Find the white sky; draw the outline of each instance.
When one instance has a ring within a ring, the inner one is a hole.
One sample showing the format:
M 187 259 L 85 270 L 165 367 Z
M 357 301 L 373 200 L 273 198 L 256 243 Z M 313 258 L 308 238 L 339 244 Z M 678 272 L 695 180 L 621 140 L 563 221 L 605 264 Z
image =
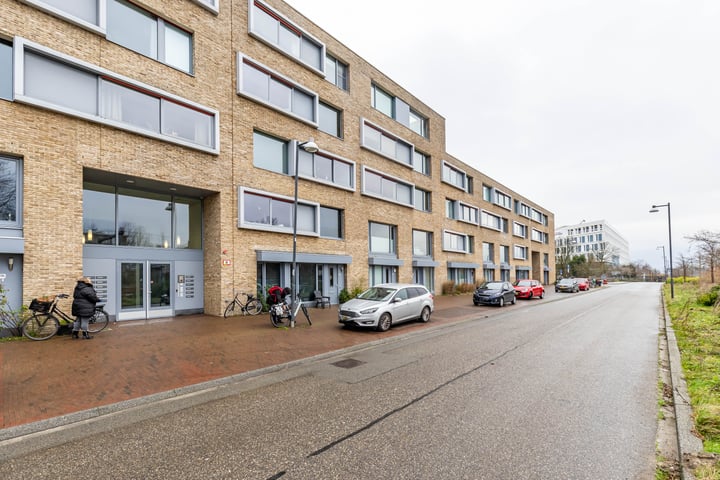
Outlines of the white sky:
M 668 250 L 667 208 L 655 214 L 647 213 L 651 205 L 670 202 L 674 257 L 691 254 L 685 237 L 703 230 L 720 232 L 720 165 L 720 3 L 716 0 L 449 0 L 365 0 L 359 3 L 333 0 L 286 0 L 290 5 L 446 118 L 446 151 L 554 213 L 557 226 L 604 219 L 630 242 L 630 258 L 663 269 L 662 244 Z

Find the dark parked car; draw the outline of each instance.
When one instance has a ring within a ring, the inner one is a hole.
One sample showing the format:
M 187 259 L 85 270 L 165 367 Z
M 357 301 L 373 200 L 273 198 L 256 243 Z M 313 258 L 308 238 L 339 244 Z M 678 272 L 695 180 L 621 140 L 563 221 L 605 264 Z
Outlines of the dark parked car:
M 557 282 L 555 286 L 555 292 L 564 292 L 577 293 L 579 290 L 579 286 L 577 280 L 573 278 L 565 278 Z
M 483 304 L 503 306 L 507 303 L 515 304 L 516 300 L 515 294 L 515 290 L 509 282 L 497 281 L 485 282 L 476 289 L 473 295 L 473 302 L 475 306 Z
M 425 286 L 417 284 L 410 284 L 388 283 L 373 286 L 363 292 L 355 298 L 348 301 L 339 306 L 338 319 L 343 325 L 374 328 L 379 331 L 385 331 L 395 324 L 419 318 L 420 322 L 428 322 L 434 307 L 434 296 Z
M 543 285 L 539 281 L 535 280 L 527 279 L 519 280 L 514 283 L 515 294 L 517 298 L 525 298 L 530 299 L 534 297 L 542 299 L 544 296 L 545 291 Z

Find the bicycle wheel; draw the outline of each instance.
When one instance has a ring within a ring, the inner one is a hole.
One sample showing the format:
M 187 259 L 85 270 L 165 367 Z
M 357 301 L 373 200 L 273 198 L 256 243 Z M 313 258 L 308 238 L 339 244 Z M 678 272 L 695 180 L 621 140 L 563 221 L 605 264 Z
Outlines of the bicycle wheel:
M 97 333 L 101 331 L 108 325 L 109 321 L 109 317 L 107 313 L 103 310 L 96 310 L 93 316 L 90 318 L 88 326 L 88 331 L 92 333 Z
M 60 325 L 57 318 L 48 313 L 36 313 L 23 323 L 22 328 L 22 333 L 28 338 L 34 340 L 45 340 L 50 338 L 58 332 Z
M 229 316 L 233 316 L 235 313 L 235 309 L 236 303 L 235 301 L 231 301 L 227 306 L 224 311 L 223 315 L 226 319 Z
M 247 304 L 245 308 L 246 308 L 247 313 L 251 315 L 255 315 L 259 314 L 262 310 L 262 302 L 258 299 L 251 299 Z

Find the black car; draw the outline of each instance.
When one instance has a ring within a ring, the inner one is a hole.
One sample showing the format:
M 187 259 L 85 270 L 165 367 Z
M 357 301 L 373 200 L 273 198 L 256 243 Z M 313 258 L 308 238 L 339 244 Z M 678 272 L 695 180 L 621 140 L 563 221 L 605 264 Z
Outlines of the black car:
M 515 304 L 516 300 L 515 294 L 515 290 L 511 283 L 504 281 L 492 281 L 490 282 L 485 282 L 476 289 L 473 295 L 473 302 L 476 306 L 481 304 L 490 305 L 497 305 L 501 307 L 508 303 Z

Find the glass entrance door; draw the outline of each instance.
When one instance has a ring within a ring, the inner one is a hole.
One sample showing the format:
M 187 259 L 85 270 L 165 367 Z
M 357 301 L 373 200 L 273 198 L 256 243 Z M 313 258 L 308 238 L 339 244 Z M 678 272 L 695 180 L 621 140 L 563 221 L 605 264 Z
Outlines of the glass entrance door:
M 139 261 L 135 262 L 120 262 L 120 309 L 118 313 L 118 320 L 143 319 L 173 316 L 173 309 L 171 303 L 171 264 L 167 262 Z

